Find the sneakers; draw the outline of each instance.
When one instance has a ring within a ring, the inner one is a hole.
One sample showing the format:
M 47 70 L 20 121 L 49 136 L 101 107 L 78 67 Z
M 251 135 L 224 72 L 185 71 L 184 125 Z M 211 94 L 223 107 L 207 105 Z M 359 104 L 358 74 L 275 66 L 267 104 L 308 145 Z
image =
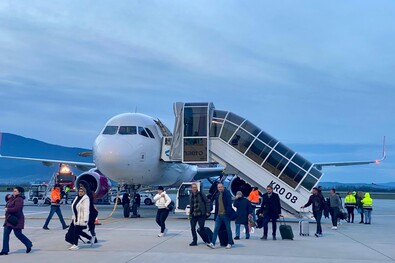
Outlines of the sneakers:
M 192 241 L 189 245 L 190 246 L 197 246 L 197 242 L 196 241 Z
M 212 243 L 208 243 L 207 246 L 213 249 L 215 249 L 215 245 Z
M 230 245 L 229 243 L 225 248 L 227 249 L 231 249 L 232 247 L 231 243 Z
M 233 239 L 238 240 L 241 238 L 238 236 L 237 236 Z
M 63 226 L 63 230 L 67 229 L 68 227 L 69 229 L 69 225 L 65 225 L 67 226 Z
M 166 235 L 168 231 L 167 227 L 166 229 L 165 227 L 163 234 L 164 235 Z
M 337 230 L 337 226 L 334 226 L 330 229 L 334 230 Z
M 161 237 L 165 236 L 164 235 L 164 233 L 160 233 L 156 236 Z
M 90 241 L 90 245 L 93 246 L 93 244 L 97 242 L 97 241 L 96 237 L 92 235 Z
M 260 238 L 260 239 L 265 240 L 267 240 L 267 235 L 266 237 L 265 235 Z
M 47 226 L 43 226 L 43 229 L 46 230 L 50 230 Z
M 273 235 L 273 240 L 277 240 L 275 235 L 274 237 Z
M 69 249 L 69 250 L 74 251 L 79 249 L 80 248 L 76 245 L 72 245 Z
M 33 244 L 29 247 L 27 247 L 26 252 L 26 253 L 30 253 L 32 249 L 33 245 Z

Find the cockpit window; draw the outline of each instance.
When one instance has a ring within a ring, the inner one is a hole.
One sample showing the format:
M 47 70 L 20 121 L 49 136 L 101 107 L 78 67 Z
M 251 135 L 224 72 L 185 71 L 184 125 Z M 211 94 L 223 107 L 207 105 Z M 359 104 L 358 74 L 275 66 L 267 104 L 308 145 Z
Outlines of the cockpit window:
M 133 135 L 137 134 L 137 131 L 136 126 L 120 126 L 119 132 L 118 133 L 122 135 Z
M 147 133 L 143 127 L 138 127 L 138 133 L 143 136 L 148 137 L 149 137 Z
M 106 126 L 102 133 L 102 134 L 111 135 L 116 134 L 118 129 L 118 126 Z
M 153 134 L 149 128 L 145 128 L 146 132 L 148 133 L 151 138 L 155 138 Z

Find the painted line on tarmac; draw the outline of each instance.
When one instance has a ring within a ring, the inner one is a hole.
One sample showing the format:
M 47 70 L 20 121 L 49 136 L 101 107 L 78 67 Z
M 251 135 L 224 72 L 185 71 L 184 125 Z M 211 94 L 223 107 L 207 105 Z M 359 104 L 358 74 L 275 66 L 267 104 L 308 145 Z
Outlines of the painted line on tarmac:
M 118 228 L 100 227 L 100 230 L 111 231 L 153 231 L 157 232 L 158 230 L 158 228 L 143 229 L 141 228 Z M 190 232 L 190 229 L 186 230 L 176 229 L 171 229 L 168 231 L 173 232 Z

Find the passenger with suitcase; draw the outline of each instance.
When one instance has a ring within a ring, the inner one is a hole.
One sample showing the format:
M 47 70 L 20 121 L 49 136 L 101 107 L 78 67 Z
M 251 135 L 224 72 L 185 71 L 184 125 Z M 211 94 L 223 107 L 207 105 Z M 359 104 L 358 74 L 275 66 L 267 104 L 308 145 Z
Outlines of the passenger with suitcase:
M 219 183 L 217 187 L 218 190 L 212 199 L 215 205 L 215 213 L 214 217 L 215 219 L 215 226 L 212 239 L 212 242 L 208 244 L 209 247 L 214 249 L 215 247 L 216 240 L 218 236 L 220 229 L 221 225 L 224 224 L 226 229 L 228 241 L 226 248 L 229 249 L 233 246 L 233 241 L 231 227 L 230 222 L 236 214 L 232 207 L 231 193 L 225 189 L 223 184 Z
M 197 246 L 197 240 L 196 225 L 199 224 L 199 228 L 198 230 L 199 234 L 202 238 L 205 243 L 211 243 L 212 233 L 210 229 L 205 228 L 205 223 L 206 217 L 210 215 L 210 204 L 206 196 L 199 191 L 198 192 L 198 187 L 196 183 L 192 183 L 191 188 L 192 188 L 192 192 L 189 198 L 190 204 L 190 222 L 193 241 L 188 245 L 193 246 Z
M 268 230 L 268 225 L 269 221 L 272 221 L 272 232 L 273 240 L 276 240 L 277 220 L 281 215 L 281 208 L 280 199 L 278 195 L 279 194 L 274 193 L 271 185 L 269 185 L 266 189 L 267 192 L 262 196 L 262 200 L 261 207 L 258 211 L 257 213 L 259 217 L 263 217 L 263 225 L 264 231 L 263 235 L 260 239 L 267 240 Z
M 236 214 L 237 212 L 237 217 L 235 221 L 235 240 L 241 239 L 240 238 L 240 229 L 241 225 L 244 225 L 245 229 L 246 240 L 250 238 L 249 227 L 248 225 L 249 217 L 253 212 L 253 207 L 248 199 L 244 198 L 242 193 L 243 192 L 239 191 L 236 194 L 236 198 L 233 205 L 237 209 Z
M 314 217 L 316 221 L 317 225 L 315 236 L 318 237 L 322 236 L 322 228 L 321 223 L 322 213 L 325 207 L 325 200 L 323 196 L 319 194 L 318 188 L 314 187 L 312 193 L 312 194 L 309 198 L 308 202 L 303 206 L 301 207 L 302 209 L 312 205 L 312 209 Z

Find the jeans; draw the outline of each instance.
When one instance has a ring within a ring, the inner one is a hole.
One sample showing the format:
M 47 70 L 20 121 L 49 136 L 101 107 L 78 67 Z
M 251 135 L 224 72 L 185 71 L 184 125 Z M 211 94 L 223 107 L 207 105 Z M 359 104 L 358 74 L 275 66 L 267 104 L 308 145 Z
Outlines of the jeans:
M 161 228 L 161 233 L 164 233 L 165 227 L 165 221 L 167 218 L 169 214 L 169 210 L 165 208 L 161 209 L 158 209 L 156 217 L 156 221 L 157 223 Z
M 240 237 L 240 228 L 241 224 L 235 224 L 235 235 L 238 237 Z M 245 228 L 245 232 L 246 238 L 249 238 L 250 236 L 249 232 L 249 228 L 248 224 L 243 224 Z
M 206 218 L 203 214 L 203 216 L 192 216 L 190 220 L 191 229 L 193 240 L 193 242 L 197 242 L 197 237 L 196 228 L 197 222 L 199 225 L 199 229 L 203 230 L 205 226 L 205 222 Z
M 12 231 L 13 230 L 15 235 L 26 247 L 27 248 L 31 248 L 32 246 L 32 242 L 22 233 L 22 229 L 17 229 L 7 226 L 4 227 L 3 236 L 3 247 L 1 252 L 9 253 L 9 240 L 10 234 Z
M 316 221 L 317 225 L 316 233 L 318 234 L 322 234 L 321 217 L 322 219 L 322 211 L 315 211 L 317 212 L 313 212 L 314 217 Z
M 371 216 L 372 210 L 370 209 L 364 209 L 365 219 L 365 223 L 371 223 Z
M 277 222 L 277 218 L 273 216 L 267 215 L 265 215 L 263 219 L 264 236 L 266 236 L 267 238 L 268 232 L 268 224 L 271 219 L 272 222 L 272 235 L 275 236 L 276 236 Z
M 347 218 L 348 222 L 352 222 L 353 224 L 354 220 L 354 207 L 346 207 L 348 215 Z
M 336 227 L 337 227 L 337 220 L 338 222 L 337 218 L 338 220 L 339 208 L 337 207 L 331 207 L 330 210 L 331 217 L 333 226 Z
M 227 215 L 220 215 L 218 214 L 215 221 L 215 225 L 213 234 L 212 243 L 215 245 L 219 230 L 222 224 L 223 223 L 224 223 L 227 231 L 228 239 L 228 244 L 233 244 L 232 231 L 231 232 L 230 220 Z
M 59 219 L 60 220 L 63 227 L 64 228 L 68 227 L 67 226 L 63 218 L 61 211 L 60 206 L 55 205 L 51 205 L 51 209 L 49 214 L 44 225 L 44 227 L 48 227 L 48 225 L 54 214 L 55 212 L 58 215 Z

